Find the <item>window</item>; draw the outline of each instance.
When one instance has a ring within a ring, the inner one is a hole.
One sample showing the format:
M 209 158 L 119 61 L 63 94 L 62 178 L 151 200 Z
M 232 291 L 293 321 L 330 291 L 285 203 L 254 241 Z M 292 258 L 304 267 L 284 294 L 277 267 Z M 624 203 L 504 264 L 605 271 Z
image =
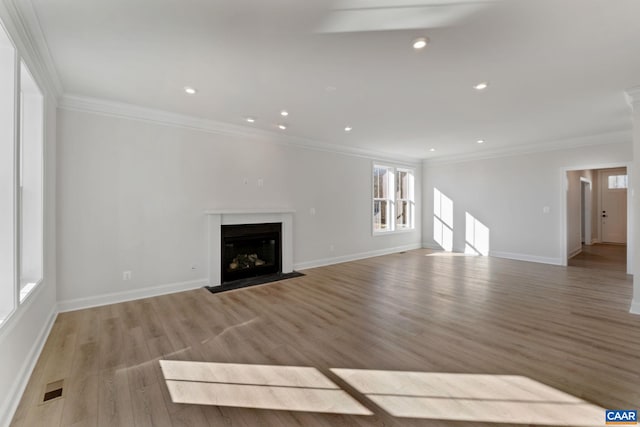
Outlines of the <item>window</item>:
M 15 50 L 11 42 L 0 25 L 0 325 L 14 310 L 16 301 L 15 274 L 15 245 L 14 224 L 15 202 L 15 141 L 14 137 L 15 121 Z
M 44 97 L 35 80 L 24 63 L 20 61 L 18 53 L 0 22 L 0 326 L 5 322 L 43 278 L 43 163 Z
M 391 222 L 393 201 L 391 198 L 391 191 L 393 180 L 393 169 L 389 167 L 374 165 L 373 178 L 373 221 L 374 231 L 386 231 L 391 230 Z
M 21 77 L 20 82 L 20 150 L 19 154 L 20 162 L 19 188 L 20 218 L 20 303 L 24 300 L 30 291 L 42 280 L 43 272 L 43 203 L 42 196 L 43 178 L 42 174 L 43 142 L 43 95 L 24 63 L 21 63 L 20 72 Z
M 415 205 L 414 194 L 414 174 L 413 170 L 381 165 L 373 165 L 373 229 L 374 233 L 386 232 L 414 228 Z
M 628 176 L 626 175 L 612 175 L 608 177 L 608 188 L 611 189 L 626 189 L 628 186 Z
M 414 229 L 414 213 L 415 209 L 414 194 L 414 178 L 413 171 L 405 169 L 397 169 L 396 192 L 396 225 L 397 229 Z

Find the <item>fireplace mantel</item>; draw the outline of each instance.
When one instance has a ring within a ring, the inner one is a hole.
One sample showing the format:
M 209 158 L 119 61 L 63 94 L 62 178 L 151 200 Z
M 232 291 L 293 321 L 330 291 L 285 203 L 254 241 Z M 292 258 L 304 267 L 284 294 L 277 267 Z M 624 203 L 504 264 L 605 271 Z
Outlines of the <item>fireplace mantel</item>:
M 266 223 L 282 223 L 282 273 L 291 273 L 293 269 L 293 216 L 294 210 L 285 208 L 266 208 L 262 209 L 218 209 L 205 211 L 208 221 L 208 270 L 209 286 L 221 286 L 221 225 Z
M 211 210 L 205 211 L 205 215 L 231 215 L 236 214 L 240 215 L 261 214 L 270 214 L 279 213 L 283 214 L 288 213 L 295 213 L 295 210 L 289 209 L 220 209 L 218 210 Z

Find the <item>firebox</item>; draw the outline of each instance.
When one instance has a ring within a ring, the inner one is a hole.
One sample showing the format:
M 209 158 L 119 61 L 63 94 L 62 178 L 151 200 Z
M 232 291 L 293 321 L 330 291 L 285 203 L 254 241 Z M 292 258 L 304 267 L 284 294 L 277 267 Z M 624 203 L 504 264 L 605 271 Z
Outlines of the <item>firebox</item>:
M 278 273 L 282 272 L 282 223 L 262 223 L 258 224 L 221 225 L 221 281 L 223 286 L 237 280 L 253 277 Z

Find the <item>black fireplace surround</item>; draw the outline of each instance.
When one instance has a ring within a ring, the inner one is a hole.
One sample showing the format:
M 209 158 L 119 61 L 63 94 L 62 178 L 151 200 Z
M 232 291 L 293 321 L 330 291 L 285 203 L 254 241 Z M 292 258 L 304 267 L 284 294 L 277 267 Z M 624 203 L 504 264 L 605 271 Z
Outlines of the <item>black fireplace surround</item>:
M 282 273 L 282 223 L 262 223 L 259 224 L 221 225 L 221 280 L 223 287 L 235 281 L 252 277 Z

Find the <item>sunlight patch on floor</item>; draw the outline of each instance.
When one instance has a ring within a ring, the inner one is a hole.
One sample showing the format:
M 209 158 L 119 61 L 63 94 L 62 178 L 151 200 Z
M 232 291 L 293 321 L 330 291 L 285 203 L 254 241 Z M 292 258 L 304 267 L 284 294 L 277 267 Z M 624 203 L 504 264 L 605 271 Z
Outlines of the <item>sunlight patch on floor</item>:
M 371 412 L 313 367 L 276 366 L 161 360 L 160 364 L 173 402 L 193 404 L 298 411 L 360 415 L 372 415 Z
M 463 421 L 508 423 L 513 424 L 535 424 L 561 426 L 591 426 L 602 425 L 604 421 L 604 409 L 584 401 L 578 398 L 523 376 L 389 371 L 345 369 L 330 369 L 337 375 L 357 390 L 393 416 L 400 417 Z

